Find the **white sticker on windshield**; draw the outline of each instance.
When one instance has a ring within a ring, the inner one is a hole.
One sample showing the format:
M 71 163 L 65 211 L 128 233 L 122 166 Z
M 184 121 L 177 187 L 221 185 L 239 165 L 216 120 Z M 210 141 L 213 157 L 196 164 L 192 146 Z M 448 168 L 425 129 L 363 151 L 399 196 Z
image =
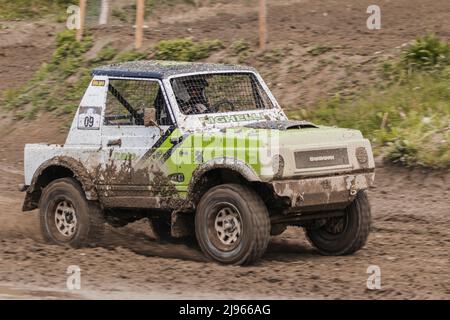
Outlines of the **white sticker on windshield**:
M 97 130 L 100 128 L 101 114 L 101 107 L 91 107 L 83 106 L 79 108 L 78 123 L 78 129 L 89 130 Z

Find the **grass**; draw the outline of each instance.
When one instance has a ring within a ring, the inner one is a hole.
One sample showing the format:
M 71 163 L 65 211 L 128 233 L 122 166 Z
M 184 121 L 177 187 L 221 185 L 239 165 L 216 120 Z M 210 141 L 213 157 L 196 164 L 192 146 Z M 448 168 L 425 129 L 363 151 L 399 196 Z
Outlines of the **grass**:
M 324 46 L 318 45 L 314 47 L 307 51 L 310 55 L 314 56 L 318 56 L 323 54 L 332 50 L 332 48 L 328 46 Z
M 45 15 L 58 15 L 65 14 L 65 11 L 68 6 L 75 2 L 72 0 L 52 0 L 54 1 L 46 0 L 0 0 L 0 19 L 10 20 L 13 19 L 24 19 L 37 18 L 41 17 Z
M 434 34 L 430 34 L 417 39 L 402 56 L 402 66 L 410 72 L 422 70 L 435 70 L 450 65 L 450 44 L 439 40 Z
M 65 30 L 57 35 L 56 42 L 56 48 L 48 63 L 43 64 L 33 77 L 22 88 L 5 90 L 3 97 L 3 107 L 6 111 L 13 112 L 16 119 L 33 119 L 41 112 L 50 112 L 59 116 L 73 114 L 77 107 L 91 78 L 91 69 L 100 65 L 145 59 L 149 57 L 149 53 L 132 50 L 120 52 L 111 45 L 104 46 L 93 59 L 86 59 L 86 53 L 92 48 L 93 40 L 89 33 L 84 36 L 82 42 L 75 42 L 75 30 Z M 206 58 L 214 51 L 219 49 L 222 45 L 218 40 L 195 42 L 189 39 L 176 39 L 159 42 L 155 47 L 153 55 L 160 59 L 170 60 L 193 61 Z
M 437 168 L 450 168 L 450 73 L 449 44 L 438 39 L 431 34 L 418 39 L 396 59 L 385 62 L 380 66 L 379 84 L 373 88 L 360 91 L 356 98 L 339 96 L 320 102 L 315 108 L 299 109 L 290 112 L 289 117 L 310 120 L 319 124 L 332 125 L 359 129 L 371 140 L 376 154 L 381 154 L 392 161 L 407 166 L 415 166 Z M 120 52 L 111 45 L 107 45 L 91 60 L 86 59 L 86 53 L 91 49 L 93 41 L 88 33 L 80 44 L 74 41 L 74 32 L 67 30 L 57 35 L 57 47 L 48 63 L 44 64 L 27 84 L 19 89 L 7 90 L 4 95 L 4 107 L 18 118 L 32 119 L 42 112 L 49 112 L 59 115 L 73 114 L 91 78 L 90 71 L 94 66 L 115 62 L 145 59 L 150 56 L 160 59 L 171 60 L 194 61 L 204 59 L 224 46 L 217 40 L 209 40 L 196 42 L 190 39 L 176 39 L 161 41 L 155 45 L 151 53 L 136 51 Z M 237 41 L 230 46 L 229 54 L 239 56 L 251 50 L 250 45 L 243 41 Z M 266 63 L 277 61 L 283 51 L 271 50 L 256 58 Z
M 147 17 L 151 15 L 153 10 L 157 7 L 172 7 L 179 4 L 185 4 L 193 6 L 196 6 L 196 0 L 145 0 L 145 16 Z M 136 10 L 136 5 L 135 1 L 130 1 L 129 3 L 119 8 L 114 8 L 112 11 L 112 16 L 117 19 L 123 23 L 134 23 Z
M 47 15 L 56 17 L 59 22 L 63 22 L 67 17 L 66 10 L 69 5 L 78 5 L 78 0 L 0 0 L 0 19 L 10 20 L 17 19 L 32 19 L 41 18 Z M 118 8 L 113 9 L 112 16 L 123 22 L 129 23 L 133 22 L 136 8 L 134 1 L 130 1 L 130 4 L 123 7 L 122 9 Z M 154 8 L 158 6 L 173 6 L 179 4 L 197 5 L 195 0 L 145 0 L 146 12 L 148 16 Z M 101 0 L 90 0 L 88 3 L 88 13 L 86 18 L 88 22 L 96 20 L 99 14 Z
M 207 40 L 199 42 L 194 42 L 192 39 L 187 38 L 183 39 L 163 40 L 156 44 L 155 49 L 155 57 L 160 60 L 187 61 L 195 61 L 204 59 L 210 56 L 213 52 L 223 48 L 221 41 L 217 40 Z
M 16 119 L 34 119 L 39 112 L 50 112 L 57 115 L 72 114 L 76 109 L 91 78 L 91 69 L 98 65 L 144 59 L 149 55 L 143 52 L 131 51 L 119 52 L 110 45 L 105 46 L 94 59 L 86 60 L 85 55 L 93 45 L 92 38 L 88 33 L 79 44 L 75 39 L 75 32 L 71 30 L 66 30 L 58 34 L 56 41 L 57 46 L 49 62 L 42 65 L 31 80 L 26 83 L 22 88 L 6 90 L 3 97 L 5 110 L 14 113 Z
M 402 54 L 399 61 L 382 64 L 382 76 L 387 82 L 375 88 L 363 92 L 355 99 L 346 99 L 338 96 L 320 103 L 310 111 L 292 112 L 291 117 L 296 118 L 307 118 L 317 123 L 359 129 L 371 140 L 376 152 L 384 155 L 393 162 L 409 166 L 413 166 L 437 168 L 450 168 L 450 59 L 448 59 L 448 43 L 440 41 L 432 34 L 418 39 Z

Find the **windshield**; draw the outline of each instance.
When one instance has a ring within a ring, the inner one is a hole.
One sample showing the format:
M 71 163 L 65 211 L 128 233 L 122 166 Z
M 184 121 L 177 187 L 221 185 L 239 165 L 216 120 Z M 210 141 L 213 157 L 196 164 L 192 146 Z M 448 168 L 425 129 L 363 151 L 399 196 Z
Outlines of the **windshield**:
M 172 87 L 180 110 L 183 114 L 190 115 L 252 110 L 261 109 L 270 109 L 274 107 L 269 98 L 254 74 L 250 73 L 221 73 L 219 74 L 207 74 L 178 77 L 171 80 Z

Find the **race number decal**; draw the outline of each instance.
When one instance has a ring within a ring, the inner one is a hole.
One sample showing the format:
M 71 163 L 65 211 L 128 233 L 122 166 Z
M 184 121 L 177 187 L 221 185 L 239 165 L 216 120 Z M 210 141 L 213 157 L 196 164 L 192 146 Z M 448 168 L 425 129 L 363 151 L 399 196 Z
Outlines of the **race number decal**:
M 101 107 L 86 107 L 82 106 L 84 107 L 80 107 L 79 111 L 78 120 L 78 129 L 89 130 L 98 130 L 100 127 L 101 111 Z

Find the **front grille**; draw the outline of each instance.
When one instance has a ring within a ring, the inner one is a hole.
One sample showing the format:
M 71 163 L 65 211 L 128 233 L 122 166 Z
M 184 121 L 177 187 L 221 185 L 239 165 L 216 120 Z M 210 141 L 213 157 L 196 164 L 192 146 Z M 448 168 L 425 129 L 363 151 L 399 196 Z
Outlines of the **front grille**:
M 346 165 L 349 163 L 347 149 L 345 148 L 337 148 L 335 149 L 329 149 L 317 150 L 303 151 L 295 152 L 295 161 L 297 169 L 302 169 L 333 166 Z

